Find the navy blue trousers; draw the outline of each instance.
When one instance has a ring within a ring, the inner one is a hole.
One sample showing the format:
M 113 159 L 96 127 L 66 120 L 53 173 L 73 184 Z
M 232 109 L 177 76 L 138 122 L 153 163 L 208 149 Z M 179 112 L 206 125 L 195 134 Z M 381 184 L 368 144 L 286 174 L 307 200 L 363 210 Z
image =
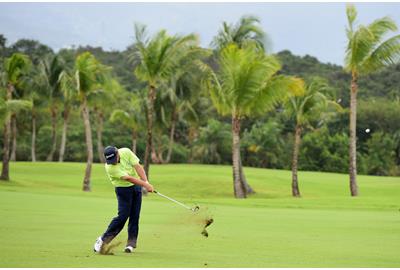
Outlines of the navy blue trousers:
M 136 242 L 138 237 L 139 227 L 139 221 L 142 199 L 142 191 L 141 187 L 136 185 L 128 187 L 116 187 L 115 190 L 118 202 L 118 215 L 113 218 L 102 238 L 107 244 L 120 233 L 129 217 L 128 230 L 128 245 L 133 245 L 131 246 L 136 247 Z

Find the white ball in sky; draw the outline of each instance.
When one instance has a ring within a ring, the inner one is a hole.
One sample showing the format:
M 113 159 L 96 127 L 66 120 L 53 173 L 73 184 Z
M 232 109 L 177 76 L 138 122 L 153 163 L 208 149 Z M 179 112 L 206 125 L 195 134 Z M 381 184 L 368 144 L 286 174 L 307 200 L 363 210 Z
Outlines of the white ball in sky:
M 364 131 L 367 133 L 371 132 L 370 131 L 370 129 L 368 128 Z

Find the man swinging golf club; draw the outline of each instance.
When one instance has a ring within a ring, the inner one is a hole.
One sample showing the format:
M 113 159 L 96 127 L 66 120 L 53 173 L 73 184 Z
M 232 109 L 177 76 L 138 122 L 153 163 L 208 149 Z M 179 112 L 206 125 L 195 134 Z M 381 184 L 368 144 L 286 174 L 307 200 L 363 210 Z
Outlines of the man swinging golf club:
M 118 149 L 113 146 L 107 146 L 104 151 L 104 155 L 106 160 L 105 169 L 109 179 L 114 186 L 116 195 L 118 202 L 118 215 L 112 220 L 104 234 L 97 239 L 94 245 L 94 252 L 100 252 L 103 245 L 110 242 L 120 233 L 129 217 L 128 230 L 128 238 L 125 252 L 130 253 L 136 246 L 138 236 L 140 209 L 141 211 L 142 193 L 141 188 L 143 187 L 149 192 L 153 192 L 154 188 L 148 181 L 144 170 L 139 163 L 139 159 L 129 148 L 122 148 Z

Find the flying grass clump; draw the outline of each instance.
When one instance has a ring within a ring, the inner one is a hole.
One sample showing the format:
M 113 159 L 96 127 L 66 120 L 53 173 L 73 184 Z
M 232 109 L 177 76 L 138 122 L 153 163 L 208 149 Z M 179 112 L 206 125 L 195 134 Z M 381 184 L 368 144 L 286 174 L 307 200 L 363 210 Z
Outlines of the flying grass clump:
M 205 223 L 204 227 L 201 233 L 203 236 L 208 237 L 209 235 L 206 229 L 209 226 L 214 222 L 214 219 L 212 218 L 206 218 L 204 223 Z

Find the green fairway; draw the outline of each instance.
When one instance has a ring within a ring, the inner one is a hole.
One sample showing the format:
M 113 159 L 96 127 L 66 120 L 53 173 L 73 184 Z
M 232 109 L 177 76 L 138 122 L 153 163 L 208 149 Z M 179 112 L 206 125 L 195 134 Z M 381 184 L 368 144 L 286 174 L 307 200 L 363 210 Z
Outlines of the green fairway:
M 11 182 L 0 182 L 0 267 L 400 267 L 400 178 L 386 177 L 359 176 L 360 196 L 356 198 L 349 197 L 348 175 L 310 172 L 299 172 L 301 198 L 291 198 L 291 174 L 287 171 L 245 168 L 245 172 L 249 182 L 258 193 L 245 200 L 232 199 L 232 170 L 230 166 L 180 165 L 152 165 L 150 175 L 156 190 L 190 205 L 200 204 L 201 211 L 196 215 L 154 194 L 145 197 L 143 202 L 138 247 L 134 254 L 123 254 L 123 245 L 117 248 L 113 257 L 94 254 L 92 250 L 95 239 L 103 233 L 112 217 L 116 215 L 116 201 L 112 185 L 105 176 L 103 165 L 96 164 L 93 169 L 92 192 L 84 193 L 81 188 L 85 163 L 38 163 L 20 162 L 11 164 Z M 201 219 L 211 215 L 215 221 L 209 228 L 209 238 L 203 237 Z M 125 243 L 127 233 L 125 229 L 117 239 Z

